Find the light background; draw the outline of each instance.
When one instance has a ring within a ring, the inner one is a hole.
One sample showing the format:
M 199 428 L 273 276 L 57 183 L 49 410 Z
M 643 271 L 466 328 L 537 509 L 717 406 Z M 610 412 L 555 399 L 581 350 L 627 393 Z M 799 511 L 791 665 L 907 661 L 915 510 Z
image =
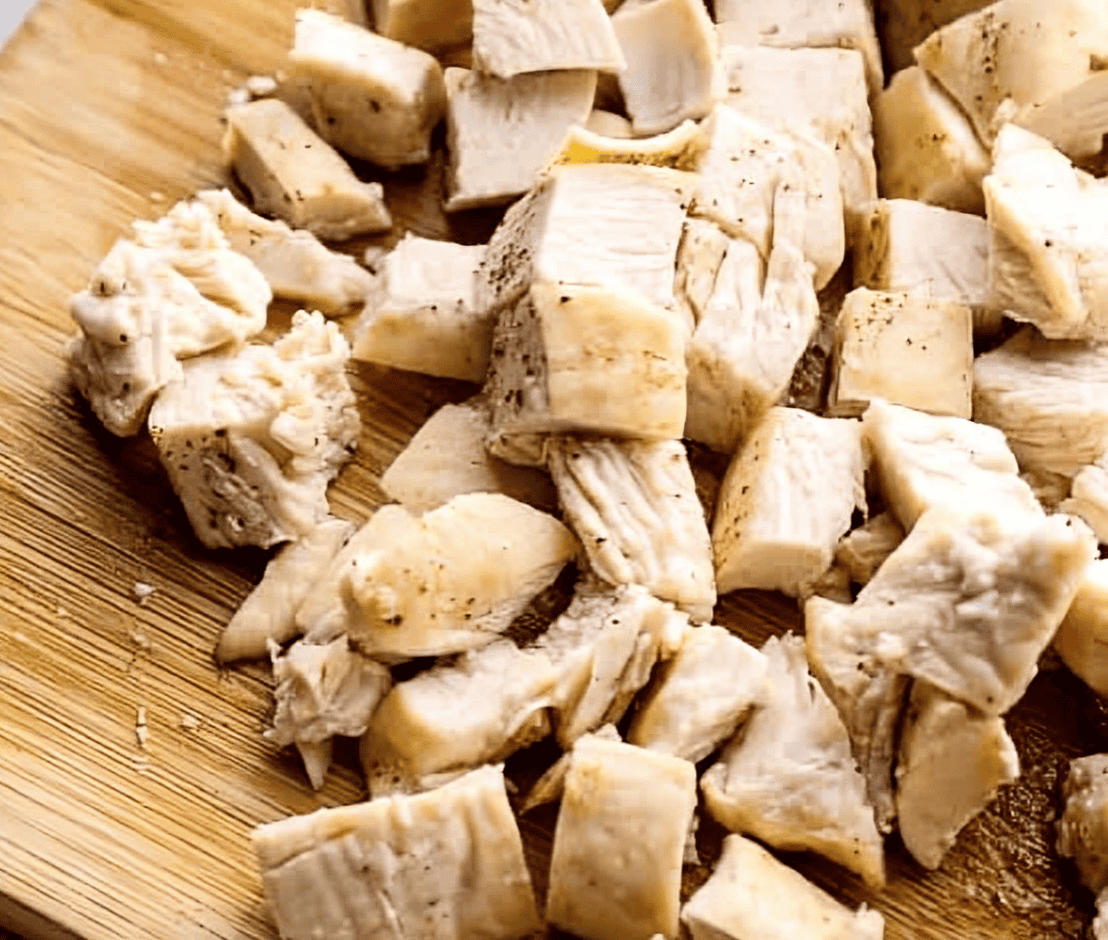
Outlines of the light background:
M 33 0 L 0 0 L 0 43 L 6 42 L 7 39 L 20 23 L 26 11 L 30 9 L 33 4 Z

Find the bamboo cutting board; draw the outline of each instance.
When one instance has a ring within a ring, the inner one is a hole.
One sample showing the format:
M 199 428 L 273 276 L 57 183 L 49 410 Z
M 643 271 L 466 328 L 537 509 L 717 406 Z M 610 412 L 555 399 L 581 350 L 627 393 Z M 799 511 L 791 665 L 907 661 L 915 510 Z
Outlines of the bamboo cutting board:
M 210 654 L 220 629 L 263 571 L 263 554 L 205 552 L 192 537 L 148 442 L 116 440 L 99 430 L 68 384 L 61 351 L 72 329 L 65 302 L 134 217 L 156 217 L 177 199 L 225 181 L 218 157 L 219 113 L 228 91 L 248 74 L 274 71 L 291 41 L 293 0 L 44 0 L 0 58 L 0 570 L 0 925 L 28 937 L 100 940 L 259 940 L 276 936 L 265 918 L 247 832 L 257 823 L 359 799 L 362 787 L 349 753 L 318 796 L 310 790 L 294 758 L 274 751 L 261 737 L 269 708 L 269 670 L 259 666 L 217 671 Z M 1091 914 L 1091 901 L 1052 853 L 1058 775 L 1068 757 L 1108 748 L 1106 725 L 1098 705 L 1064 670 L 1047 670 L 1012 716 L 1011 726 L 1025 767 L 1024 779 L 965 831 L 939 873 L 926 874 L 890 841 L 890 887 L 878 897 L 832 866 L 794 858 L 799 868 L 849 903 L 868 902 L 887 914 L 889 939 L 1078 937 Z M 361 366 L 354 377 L 366 426 L 360 454 L 333 492 L 336 513 L 359 521 L 382 501 L 378 476 L 426 416 L 442 403 L 467 397 L 470 388 Z M 435 206 L 433 171 L 385 181 L 396 218 L 422 235 L 485 237 L 495 217 L 468 218 L 455 233 Z M 720 618 L 752 641 L 800 625 L 794 604 L 772 595 L 744 594 L 726 599 Z M 544 892 L 553 811 L 522 822 L 537 888 Z M 721 833 L 705 821 L 700 844 L 707 862 L 717 850 Z M 707 867 L 688 870 L 686 891 L 704 879 Z M 133 592 L 139 582 L 156 588 L 144 603 Z M 149 731 L 143 747 L 135 731 L 141 713 Z

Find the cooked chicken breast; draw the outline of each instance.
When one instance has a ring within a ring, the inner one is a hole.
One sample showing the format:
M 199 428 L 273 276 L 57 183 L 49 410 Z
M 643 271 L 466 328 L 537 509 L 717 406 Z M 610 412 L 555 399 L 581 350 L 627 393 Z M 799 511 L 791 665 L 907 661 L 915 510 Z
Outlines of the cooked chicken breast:
M 1097 559 L 1087 567 L 1075 596 L 1053 640 L 1054 647 L 1068 668 L 1099 695 L 1108 697 L 1108 559 Z
M 370 0 L 374 15 L 375 30 L 382 35 L 401 43 L 436 54 L 440 54 L 472 43 L 473 0 Z
M 835 551 L 835 560 L 845 568 L 853 582 L 863 586 L 869 582 L 880 567 L 905 538 L 905 531 L 890 511 L 872 517 L 859 527 L 854 529 L 841 539 Z

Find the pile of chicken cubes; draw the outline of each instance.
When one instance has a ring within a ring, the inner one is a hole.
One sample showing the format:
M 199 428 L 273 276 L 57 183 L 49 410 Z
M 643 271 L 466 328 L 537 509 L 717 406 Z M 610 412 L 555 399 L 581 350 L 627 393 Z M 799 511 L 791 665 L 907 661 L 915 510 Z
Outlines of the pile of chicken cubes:
M 1003 717 L 1024 694 L 1048 645 L 1099 694 L 1108 694 L 1108 501 L 1108 182 L 1087 173 L 1108 128 L 1108 8 L 1102 0 L 998 0 L 884 53 L 904 66 L 887 80 L 867 0 L 714 0 L 714 22 L 700 0 L 373 0 L 374 32 L 355 1 L 349 17 L 302 9 L 282 82 L 255 81 L 226 111 L 225 159 L 253 208 L 224 190 L 204 192 L 117 242 L 70 309 L 81 330 L 70 346 L 73 381 L 111 433 L 149 432 L 199 539 L 208 547 L 281 546 L 218 644 L 220 662 L 271 656 L 277 686 L 271 741 L 298 747 L 313 786 L 323 786 L 336 736 L 358 737 L 370 800 L 260 826 L 253 838 L 270 907 L 283 937 L 522 938 L 548 924 L 588 940 L 676 938 L 683 925 L 696 940 L 883 936 L 880 913 L 846 908 L 766 850 L 818 852 L 879 890 L 885 884 L 884 837 L 895 829 L 920 865 L 936 869 L 961 829 L 1021 772 Z M 380 479 L 392 500 L 355 524 L 330 515 L 326 489 L 356 447 L 360 420 L 346 372 L 350 357 L 481 386 L 477 395 L 436 412 Z M 361 180 L 349 158 L 390 171 L 430 161 L 441 121 L 446 125 L 445 211 L 501 205 L 505 215 L 487 245 L 466 246 L 404 234 L 371 270 L 325 244 L 393 229 L 382 185 Z M 1108 886 L 1108 757 L 1075 761 L 1058 843 L 1094 892 Z M 712 620 L 718 595 L 749 588 L 783 591 L 802 606 L 805 635 L 772 637 L 758 650 Z M 560 799 L 544 912 L 536 907 L 516 815 Z M 731 831 L 712 877 L 682 906 L 681 867 L 695 852 L 698 811 Z M 527 792 L 509 795 L 503 761 L 547 737 L 564 753 Z M 578 576 L 569 606 L 524 641 L 506 636 L 570 566 Z M 788 407 L 791 383 L 805 357 L 830 360 L 819 409 Z M 701 502 L 688 440 L 730 461 L 713 504 Z M 305 306 L 272 344 L 258 341 L 273 297 Z M 827 310 L 831 279 L 854 288 Z

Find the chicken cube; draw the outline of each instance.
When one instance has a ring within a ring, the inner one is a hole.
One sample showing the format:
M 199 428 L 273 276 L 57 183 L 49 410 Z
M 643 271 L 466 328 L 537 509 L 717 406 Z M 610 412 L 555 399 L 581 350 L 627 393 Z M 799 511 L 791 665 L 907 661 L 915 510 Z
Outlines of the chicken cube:
M 1101 65 L 1108 55 L 1108 23 L 1101 0 L 1059 0 L 1045 17 L 1039 0 L 999 0 L 989 6 L 962 17 L 934 32 L 915 49 L 916 61 L 944 86 L 969 116 L 982 140 L 991 144 L 1001 116 L 1049 139 L 1069 156 L 1076 158 L 1095 155 L 1101 150 L 1103 134 L 1108 130 L 1108 78 Z
M 391 675 L 386 667 L 350 649 L 345 636 L 324 645 L 312 645 L 299 640 L 284 654 L 279 653 L 275 644 L 271 648 L 275 685 L 274 695 L 276 706 L 272 728 L 266 731 L 265 737 L 279 746 L 298 745 L 313 787 L 318 790 L 322 787 L 330 761 L 332 738 L 337 735 L 357 737 L 364 733 L 374 712 L 392 684 Z
M 865 70 L 861 54 L 853 49 L 821 48 L 793 49 L 724 45 L 721 54 L 728 104 L 750 118 L 779 129 L 809 134 L 830 148 L 837 158 L 848 239 L 852 241 L 857 223 L 877 196 L 877 182 L 871 114 L 867 99 Z
M 696 775 L 694 765 L 676 757 L 590 736 L 575 744 L 554 835 L 546 919 L 552 925 L 587 940 L 641 940 L 659 933 L 668 938 L 677 938 L 682 864 L 687 833 L 696 807 Z
M 991 717 L 1005 713 L 1023 694 L 1037 670 L 1037 659 L 1053 636 L 1078 590 L 1086 566 L 1096 555 L 1095 539 L 1083 524 L 1059 515 L 1049 517 L 965 505 L 927 511 L 850 606 L 811 597 L 804 608 L 807 649 L 812 669 L 843 717 L 882 827 L 895 815 L 891 780 L 895 732 L 906 689 L 905 676 L 923 680 Z
M 324 239 L 338 240 L 389 230 L 393 222 L 384 201 L 381 183 L 362 183 L 339 154 L 317 135 L 292 108 L 277 98 L 267 98 L 232 107 L 226 112 L 227 128 L 223 143 L 224 157 L 250 195 L 257 210 L 278 217 L 296 229 L 305 229 Z
M 280 549 L 267 565 L 261 581 L 239 607 L 223 631 L 215 651 L 217 661 L 222 664 L 244 659 L 261 658 L 267 655 L 270 643 L 283 644 L 297 635 L 299 631 L 295 617 L 296 611 L 357 527 L 342 519 L 327 518 L 302 537 Z
M 557 507 L 557 493 L 548 475 L 536 469 L 516 466 L 502 461 L 488 453 L 485 443 L 490 427 L 488 408 L 482 400 L 472 399 L 460 405 L 446 404 L 430 417 L 381 476 L 380 484 L 385 493 L 416 515 L 443 505 L 458 494 L 478 492 L 500 493 L 544 511 L 553 512 Z
M 699 178 L 691 208 L 692 215 L 715 221 L 729 236 L 751 240 L 764 260 L 769 258 L 773 242 L 776 197 L 781 186 L 804 196 L 804 221 L 798 232 L 803 255 L 815 268 L 814 278 L 816 290 L 824 288 L 842 264 L 845 250 L 845 235 L 839 170 L 834 151 L 819 141 L 804 135 L 780 133 L 723 103 L 701 124 L 704 141 L 693 164 Z
M 1045 471 L 1072 477 L 1108 451 L 1108 346 L 1045 339 L 1028 327 L 997 348 L 977 358 L 974 369 L 974 420 L 1002 430 L 1023 471 Z
M 650 303 L 631 291 L 553 283 L 537 283 L 511 308 L 501 314 L 494 336 L 491 365 L 486 391 L 492 408 L 490 446 L 494 454 L 512 462 L 539 465 L 544 460 L 542 436 L 551 433 L 590 432 L 655 440 L 680 438 L 686 420 L 686 374 L 683 327 L 672 313 Z M 621 389 L 618 397 L 611 394 L 613 387 Z
M 575 125 L 569 129 L 557 154 L 551 161 L 551 165 L 607 163 L 639 164 L 679 170 L 690 170 L 707 144 L 697 122 L 686 120 L 671 131 L 647 137 L 634 137 L 629 122 L 620 116 L 595 109 L 584 126 Z M 625 129 L 619 121 L 627 122 Z
M 135 222 L 133 240 L 119 239 L 95 270 L 88 288 L 73 296 L 68 309 L 81 331 L 68 347 L 71 377 L 104 426 L 116 436 L 137 435 L 159 390 L 182 375 L 178 360 L 198 355 L 225 344 L 237 345 L 264 329 L 272 293 L 263 275 L 250 260 L 233 250 L 210 212 L 201 204 L 181 202 L 157 222 Z
M 1020 775 L 1019 757 L 1000 717 L 985 715 L 920 681 L 913 685 L 901 739 L 896 773 L 898 827 L 907 850 L 927 869 L 935 870 L 963 827 L 993 800 L 999 787 L 1015 782 Z
M 365 311 L 352 329 L 352 355 L 356 359 L 435 376 L 483 383 L 487 373 L 495 318 L 477 305 L 475 272 L 484 254 L 484 247 L 418 237 L 409 232 L 384 258 L 379 269 L 377 290 L 367 301 Z
M 712 530 L 718 592 L 724 593 L 741 588 L 779 590 L 797 597 L 830 567 L 837 541 L 849 530 L 854 508 L 865 506 L 863 478 L 866 464 L 858 421 L 823 418 L 798 409 L 773 408 L 754 429 L 733 458 L 723 481 Z
M 858 288 L 847 295 L 837 319 L 832 357 L 832 381 L 827 400 L 832 414 L 860 415 L 874 397 L 933 414 L 972 417 L 973 325 L 970 307 L 956 301 L 931 298 L 922 292 L 887 292 Z
M 960 418 L 931 415 L 876 399 L 868 408 L 862 420 L 863 436 L 872 458 L 881 492 L 897 520 L 908 531 L 926 510 L 934 507 L 996 505 L 1010 512 L 1043 514 L 1030 486 L 1018 476 L 1017 462 L 1003 434 L 988 426 Z
M 743 239 L 731 239 L 716 277 L 713 290 L 688 345 L 686 356 L 688 367 L 685 436 L 729 454 L 785 392 L 819 322 L 819 303 L 811 278 L 811 266 L 800 253 L 803 197 L 782 183 L 775 200 L 774 244 L 765 273 L 755 246 Z
M 1083 468 L 1074 476 L 1068 497 L 1063 497 L 1059 506 L 1059 510 L 1078 516 L 1092 528 L 1101 544 L 1108 544 L 1108 454 L 1104 454 L 1092 464 Z
M 626 62 L 626 69 L 618 74 L 619 84 L 636 136 L 646 136 L 670 131 L 686 119 L 698 119 L 707 115 L 723 91 L 717 60 L 717 39 L 714 27 L 702 0 L 651 0 L 651 2 L 624 4 L 611 16 L 611 24 Z
M 1046 337 L 1108 341 L 1108 221 L 1108 184 L 1077 169 L 1045 140 L 1016 126 L 1006 125 L 995 139 L 993 169 L 983 184 L 991 236 L 989 274 L 994 301 L 1015 319 L 1034 323 Z
M 462 772 L 484 764 L 502 761 L 514 752 L 547 736 L 551 729 L 548 711 L 557 676 L 549 659 L 540 652 L 519 650 L 510 640 L 498 640 L 480 649 L 464 653 L 455 661 L 442 663 L 394 686 L 374 713 L 361 743 L 361 757 L 371 793 L 375 796 L 399 783 L 413 782 L 447 772 Z
M 1100 696 L 1108 698 L 1108 559 L 1099 559 L 1092 562 L 1085 572 L 1074 599 L 1053 640 L 1054 647 L 1067 667 Z
M 473 9 L 472 0 L 369 0 L 373 9 L 375 29 L 379 34 L 401 43 L 435 54 L 440 54 L 472 43 Z
M 342 315 L 360 311 L 375 284 L 374 276 L 349 256 L 329 250 L 309 231 L 292 229 L 281 220 L 270 220 L 256 214 L 235 199 L 227 189 L 201 191 L 197 197 L 213 214 L 233 250 L 248 257 L 261 271 L 276 297 L 299 303 L 328 315 Z
M 618 72 L 626 66 L 608 14 L 600 0 L 473 0 L 473 63 L 478 70 L 502 78 L 510 78 L 521 73 L 574 69 Z
M 369 546 L 351 557 L 339 582 L 355 606 L 348 632 L 354 645 L 367 654 L 395 658 L 443 655 L 478 648 L 495 640 L 542 590 L 548 587 L 577 550 L 577 540 L 557 519 L 500 494 L 470 493 L 454 497 L 450 502 L 410 522 L 402 538 Z
M 675 287 L 678 302 L 686 310 L 686 317 L 691 333 L 702 318 L 714 291 L 718 275 L 731 240 L 717 224 L 708 220 L 689 217 L 686 221 L 677 253 Z
M 679 441 L 618 440 L 559 436 L 549 439 L 546 463 L 556 485 L 564 516 L 581 541 L 593 573 L 608 584 L 642 584 L 656 597 L 669 601 L 699 622 L 710 621 L 716 598 L 711 541 L 683 444 Z
M 528 73 L 507 80 L 461 68 L 447 68 L 445 75 L 447 98 L 446 120 L 449 163 L 445 208 L 448 212 L 505 203 L 530 190 L 548 161 L 558 153 L 571 126 L 585 122 L 591 110 L 596 88 L 596 72 L 586 70 Z
M 535 283 L 543 281 L 633 290 L 658 307 L 675 310 L 674 283 L 675 260 L 689 199 L 698 180 L 692 174 L 658 167 L 588 163 L 554 167 L 526 198 L 511 206 L 490 240 L 478 277 L 477 299 L 480 310 L 499 311 L 515 303 Z
M 873 887 L 885 886 L 883 846 L 866 793 L 865 780 L 856 767 L 848 734 L 832 702 L 809 674 L 803 639 L 791 635 L 771 638 L 763 647 L 766 665 L 764 695 L 750 718 L 724 749 L 719 759 L 702 776 L 701 785 L 710 814 L 731 831 L 749 834 L 780 850 L 817 852 L 858 874 Z
M 162 463 L 199 539 L 209 548 L 255 545 L 264 548 L 308 534 L 329 515 L 326 487 L 352 455 L 361 428 L 354 395 L 344 371 L 350 351 L 336 324 L 325 322 L 321 314 L 300 311 L 293 317 L 291 329 L 271 346 L 257 345 L 187 360 L 182 378 L 166 385 L 152 407 L 147 422 Z
M 537 807 L 560 801 L 564 792 L 565 780 L 572 762 L 573 751 L 571 750 L 562 754 L 529 789 L 520 806 L 519 813 L 524 814 Z M 616 726 L 610 723 L 602 726 L 594 732 L 581 737 L 586 738 L 594 736 L 609 741 L 620 742 L 622 739 Z
M 519 831 L 508 801 L 502 769 L 486 766 L 433 791 L 419 795 L 382 798 L 293 817 L 256 827 L 251 837 L 260 868 L 263 889 L 281 936 L 290 940 L 317 940 L 320 936 L 365 939 L 388 935 L 464 940 L 478 936 L 494 940 L 520 940 L 541 928 Z
M 1057 850 L 1060 856 L 1073 859 L 1083 884 L 1095 894 L 1102 895 L 1098 899 L 1098 908 L 1103 912 L 1103 893 L 1108 886 L 1108 754 L 1101 753 L 1070 760 L 1069 773 L 1062 787 L 1062 795 L 1065 802 L 1063 814 L 1058 824 Z
M 757 0 L 716 0 L 715 9 L 722 45 L 764 46 L 791 49 L 814 48 L 843 48 L 855 51 L 861 55 L 865 68 L 866 83 L 871 96 L 876 95 L 884 85 L 881 50 L 878 43 L 871 4 L 865 0 L 791 0 L 776 4 L 766 4 Z
M 633 127 L 630 120 L 622 115 L 600 108 L 594 108 L 590 112 L 583 126 L 585 130 L 602 137 L 622 139 L 629 139 L 634 137 Z
M 552 701 L 555 736 L 562 747 L 568 750 L 581 735 L 622 718 L 635 695 L 646 685 L 656 662 L 666 662 L 680 649 L 689 619 L 647 593 L 640 585 L 601 589 L 588 582 L 579 586 L 569 607 L 536 642 L 536 648 L 549 657 L 557 673 L 557 684 Z
M 934 79 L 918 66 L 913 65 L 893 75 L 887 88 L 873 99 L 872 111 L 878 190 L 884 198 L 913 200 L 965 213 L 984 214 L 982 182 L 991 165 L 991 158 L 965 114 Z
M 754 707 L 762 703 L 767 693 L 766 686 L 767 663 L 765 655 L 744 642 L 725 628 L 717 626 L 697 626 L 689 629 L 675 657 L 663 667 L 660 677 L 647 691 L 641 701 L 627 734 L 628 743 L 670 754 L 696 763 L 709 755 L 721 744 L 732 736 Z
M 431 155 L 430 134 L 443 115 L 447 101 L 441 66 L 433 56 L 319 10 L 301 9 L 296 12 L 295 41 L 289 55 L 290 71 L 308 87 L 316 124 L 325 140 L 346 154 L 394 170 L 407 165 L 426 163 Z
M 811 940 L 883 940 L 884 920 L 880 913 L 862 907 L 854 913 L 754 842 L 732 833 L 724 839 L 722 856 L 710 878 L 690 899 L 680 914 L 694 940 L 790 940 L 801 937 Z
M 853 530 L 841 539 L 835 551 L 835 561 L 846 570 L 852 582 L 863 586 L 869 582 L 880 567 L 905 538 L 905 531 L 891 512 L 882 512 L 866 521 L 863 525 Z

